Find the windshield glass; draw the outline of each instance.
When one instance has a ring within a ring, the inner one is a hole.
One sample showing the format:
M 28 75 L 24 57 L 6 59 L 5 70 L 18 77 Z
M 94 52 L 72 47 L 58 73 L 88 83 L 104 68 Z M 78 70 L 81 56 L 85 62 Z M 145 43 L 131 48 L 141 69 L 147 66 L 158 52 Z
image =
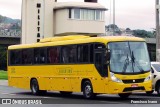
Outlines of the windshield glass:
M 160 72 L 160 64 L 152 64 L 153 68 L 154 67 L 157 72 Z
M 145 42 L 113 42 L 108 44 L 108 48 L 109 48 L 111 52 L 110 65 L 111 72 L 118 73 L 138 73 L 150 71 L 150 62 L 148 54 L 147 47 Z

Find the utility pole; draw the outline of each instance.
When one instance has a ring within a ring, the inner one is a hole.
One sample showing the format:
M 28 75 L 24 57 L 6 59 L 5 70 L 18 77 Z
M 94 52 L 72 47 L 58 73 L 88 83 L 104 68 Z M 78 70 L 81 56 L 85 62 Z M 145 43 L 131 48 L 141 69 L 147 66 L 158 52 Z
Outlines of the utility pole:
M 115 0 L 113 0 L 113 36 L 115 36 Z
M 159 41 L 160 37 L 159 32 L 159 8 L 160 10 L 159 0 L 155 0 L 155 4 L 156 16 L 156 61 L 160 61 L 160 57 L 159 59 L 160 55 L 160 45 Z

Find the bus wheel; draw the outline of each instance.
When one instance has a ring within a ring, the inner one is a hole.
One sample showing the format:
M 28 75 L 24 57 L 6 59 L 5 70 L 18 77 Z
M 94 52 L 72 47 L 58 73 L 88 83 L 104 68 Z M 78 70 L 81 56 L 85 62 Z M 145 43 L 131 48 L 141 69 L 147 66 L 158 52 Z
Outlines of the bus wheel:
M 86 99 L 90 99 L 95 97 L 96 94 L 93 93 L 93 90 L 92 85 L 90 81 L 85 81 L 83 84 L 83 95 Z
M 59 92 L 63 95 L 69 95 L 73 93 L 71 92 L 65 91 L 61 91 Z
M 146 91 L 146 94 L 150 95 L 151 94 L 155 91 L 153 90 L 149 91 Z
M 160 83 L 159 83 L 156 88 L 158 96 L 159 94 L 160 96 Z
M 38 81 L 36 79 L 32 79 L 34 80 L 31 80 L 30 89 L 31 87 L 32 94 L 37 95 L 47 94 L 45 93 L 48 91 L 44 90 L 39 90 L 39 88 Z
M 132 93 L 119 93 L 118 95 L 122 98 L 124 99 L 129 97 L 131 94 Z

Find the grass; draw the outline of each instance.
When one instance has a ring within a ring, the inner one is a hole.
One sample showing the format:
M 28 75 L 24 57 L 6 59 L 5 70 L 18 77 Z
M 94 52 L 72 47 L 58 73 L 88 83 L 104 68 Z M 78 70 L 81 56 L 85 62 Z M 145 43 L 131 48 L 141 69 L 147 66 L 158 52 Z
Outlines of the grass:
M 0 70 L 0 80 L 7 80 L 8 78 L 7 72 L 2 70 Z

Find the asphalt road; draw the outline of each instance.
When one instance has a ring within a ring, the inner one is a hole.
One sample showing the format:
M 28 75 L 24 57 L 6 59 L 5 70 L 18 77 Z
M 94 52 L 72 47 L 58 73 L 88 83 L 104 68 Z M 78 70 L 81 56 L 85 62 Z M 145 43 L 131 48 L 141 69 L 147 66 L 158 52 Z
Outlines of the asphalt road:
M 84 99 L 82 93 L 74 93 L 70 95 L 65 96 L 61 94 L 58 92 L 49 92 L 45 95 L 40 96 L 36 96 L 32 95 L 31 91 L 29 90 L 24 90 L 11 87 L 5 86 L 0 86 L 0 98 L 11 98 L 15 99 L 19 98 L 30 99 L 41 99 L 42 101 L 42 103 L 55 104 L 134 104 L 134 105 L 138 103 L 134 103 L 132 102 L 139 101 L 144 102 L 143 105 L 145 102 L 146 101 L 152 101 L 152 103 L 150 102 L 149 104 L 155 103 L 156 100 L 159 105 L 160 105 L 160 96 L 157 95 L 156 92 L 151 95 L 147 95 L 144 93 L 135 93 L 128 98 L 126 99 L 122 99 L 117 95 L 98 95 L 95 99 L 89 100 Z

